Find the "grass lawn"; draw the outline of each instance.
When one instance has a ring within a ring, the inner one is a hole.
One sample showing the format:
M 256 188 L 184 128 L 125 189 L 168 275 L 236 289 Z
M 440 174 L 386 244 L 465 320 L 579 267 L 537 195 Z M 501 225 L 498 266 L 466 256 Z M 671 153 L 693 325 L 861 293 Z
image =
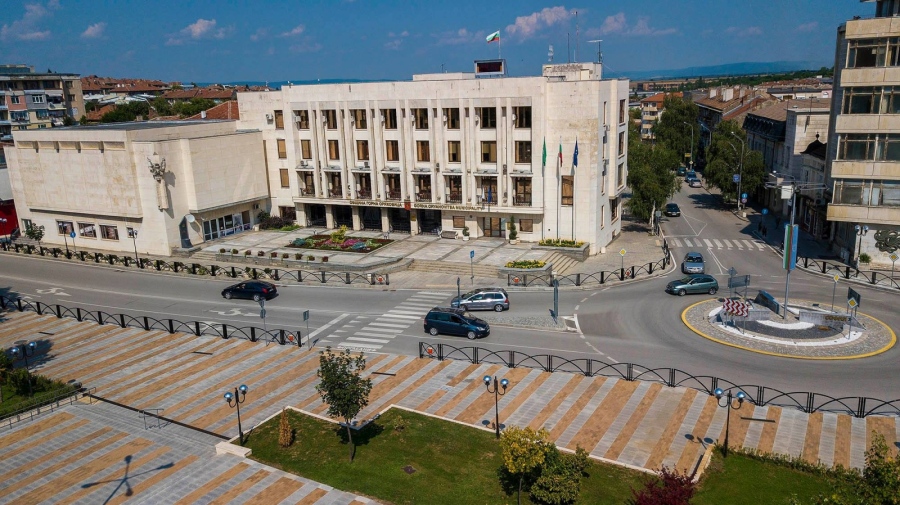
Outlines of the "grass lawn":
M 745 456 L 732 453 L 725 460 L 717 453 L 703 478 L 698 492 L 692 501 L 693 505 L 727 505 L 787 504 L 791 495 L 796 494 L 804 503 L 821 492 L 826 492 L 831 489 L 829 480 L 825 477 L 792 469 L 772 463 L 764 462 Z
M 245 445 L 253 450 L 251 458 L 284 470 L 347 491 L 395 504 L 500 504 L 517 502 L 515 494 L 507 495 L 501 486 L 497 470 L 501 467 L 499 445 L 493 433 L 393 408 L 359 432 L 354 432 L 354 441 L 357 445 L 354 462 L 350 464 L 345 428 L 288 410 L 291 425 L 296 433 L 294 444 L 286 449 L 278 446 L 279 416 L 252 432 Z M 589 476 L 582 480 L 580 504 L 622 504 L 631 494 L 630 489 L 639 487 L 647 475 L 619 467 L 594 463 L 587 471 Z M 413 474 L 403 471 L 407 466 L 416 470 Z M 531 503 L 524 492 L 523 503 Z

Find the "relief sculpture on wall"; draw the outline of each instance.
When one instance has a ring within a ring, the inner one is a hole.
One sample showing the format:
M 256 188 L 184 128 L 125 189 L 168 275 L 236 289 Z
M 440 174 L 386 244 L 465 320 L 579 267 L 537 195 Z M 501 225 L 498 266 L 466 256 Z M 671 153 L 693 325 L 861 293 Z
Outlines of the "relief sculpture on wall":
M 156 189 L 157 195 L 157 201 L 159 210 L 167 210 L 169 207 L 168 195 L 166 189 L 165 179 L 166 169 L 166 159 L 161 157 L 159 162 L 154 162 L 151 158 L 147 157 L 149 169 L 152 176 L 157 183 Z

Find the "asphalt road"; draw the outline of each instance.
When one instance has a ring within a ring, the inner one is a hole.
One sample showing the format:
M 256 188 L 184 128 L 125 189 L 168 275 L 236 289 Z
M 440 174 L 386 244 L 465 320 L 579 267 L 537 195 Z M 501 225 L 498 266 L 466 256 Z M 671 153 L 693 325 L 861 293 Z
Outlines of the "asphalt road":
M 812 361 L 772 357 L 715 344 L 689 331 L 679 319 L 683 309 L 709 295 L 678 297 L 664 293 L 665 284 L 680 274 L 677 270 L 666 276 L 592 290 L 560 290 L 560 314 L 576 314 L 581 333 L 492 325 L 492 336 L 476 341 L 479 346 L 497 350 L 513 350 L 532 355 L 554 354 L 568 358 L 589 357 L 612 363 L 630 362 L 649 367 L 677 368 L 694 375 L 713 375 L 740 384 L 762 385 L 786 391 L 811 391 L 836 396 L 866 396 L 890 400 L 900 397 L 900 376 L 896 372 L 900 351 L 896 348 L 875 357 L 844 361 Z M 172 276 L 129 270 L 120 270 L 3 254 L 0 259 L 0 293 L 91 310 L 245 326 L 262 326 L 258 305 L 250 300 L 224 300 L 220 293 L 230 280 Z M 456 292 L 425 290 L 381 290 L 313 285 L 279 286 L 279 296 L 266 304 L 267 327 L 294 329 L 311 338 L 317 347 L 342 346 L 366 351 L 417 354 L 419 341 L 460 346 L 472 345 L 466 338 L 445 336 L 431 337 L 422 331 L 422 318 L 430 306 L 445 305 Z M 757 244 L 750 233 L 756 227 L 725 209 L 705 189 L 685 187 L 672 199 L 682 207 L 682 217 L 667 218 L 663 225 L 678 266 L 686 251 L 701 251 L 725 294 L 729 267 L 751 276 L 751 295 L 763 288 L 782 301 L 786 277 L 779 258 L 768 246 Z M 900 314 L 895 308 L 899 295 L 854 284 L 862 296 L 861 311 L 900 329 Z M 791 298 L 831 303 L 832 280 L 797 270 L 791 274 Z M 525 318 L 547 314 L 552 304 L 552 291 L 511 292 L 512 310 L 504 315 Z M 845 298 L 847 283 L 838 285 L 838 304 Z M 310 310 L 309 332 L 301 318 L 304 310 Z

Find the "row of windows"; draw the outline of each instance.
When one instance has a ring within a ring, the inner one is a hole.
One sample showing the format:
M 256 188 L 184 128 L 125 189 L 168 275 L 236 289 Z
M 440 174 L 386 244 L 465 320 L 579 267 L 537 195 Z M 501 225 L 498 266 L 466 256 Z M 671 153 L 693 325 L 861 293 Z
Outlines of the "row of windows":
M 900 206 L 900 181 L 874 180 L 869 181 L 849 180 L 837 180 L 835 183 L 833 203 L 838 204 L 873 206 Z
M 532 147 L 530 141 L 515 141 L 515 163 L 532 163 Z M 481 141 L 481 161 L 487 163 L 495 163 L 497 159 L 497 141 Z M 385 159 L 390 162 L 398 162 L 400 156 L 399 141 L 389 140 L 385 142 Z M 417 161 L 424 162 L 431 162 L 431 150 L 429 141 L 416 141 L 416 153 Z M 447 151 L 449 163 L 461 163 L 461 148 L 460 141 L 448 141 Z M 368 140 L 356 140 L 356 153 L 358 161 L 366 161 L 370 159 Z M 340 160 L 339 140 L 327 140 L 328 160 Z M 301 142 L 301 159 L 308 160 L 312 159 L 311 141 L 304 138 Z M 287 159 L 286 141 L 282 139 L 277 139 L 278 158 Z M 621 139 L 624 143 L 624 133 Z
M 880 38 L 851 40 L 848 45 L 847 68 L 857 68 L 888 67 L 900 65 L 900 38 L 896 37 Z
M 520 232 L 530 233 L 534 231 L 534 219 L 517 219 L 516 223 L 518 226 Z M 458 229 L 462 229 L 466 227 L 466 220 L 465 216 L 452 216 L 453 224 L 453 228 Z
M 896 114 L 900 113 L 900 86 L 884 86 L 882 87 L 854 87 L 846 88 L 843 99 L 842 110 L 842 114 Z
M 94 223 L 82 222 L 77 222 L 78 232 L 78 236 L 85 238 L 98 238 L 98 228 Z M 117 225 L 107 225 L 101 224 L 99 227 L 99 238 L 106 240 L 119 240 L 119 235 Z M 75 224 L 71 221 L 66 221 L 56 220 L 58 235 L 69 236 L 75 229 Z M 127 226 L 127 236 L 132 237 L 135 233 L 134 228 Z M 26 229 L 32 225 L 31 220 L 26 219 L 22 222 Z
M 480 107 L 476 109 L 476 117 L 481 129 L 495 129 L 497 124 L 497 107 Z M 512 107 L 513 113 L 513 123 L 515 128 L 531 128 L 532 122 L 532 111 L 530 106 Z M 412 108 L 409 113 L 415 130 L 427 130 L 429 126 L 429 112 L 427 108 Z M 443 108 L 442 112 L 441 121 L 445 122 L 448 130 L 460 130 L 460 108 Z M 381 109 L 379 118 L 386 130 L 393 130 L 398 128 L 398 118 L 397 109 Z M 351 109 L 350 118 L 355 129 L 368 129 L 368 124 L 367 110 L 363 109 Z M 337 110 L 333 109 L 321 110 L 321 117 L 326 129 L 331 130 L 337 130 Z M 298 130 L 309 130 L 311 114 L 309 110 L 293 110 Z M 274 110 L 274 121 L 276 129 L 284 129 L 284 114 L 282 110 Z M 438 109 L 433 109 L 433 115 L 437 119 Z
M 838 160 L 863 161 L 900 161 L 900 134 L 879 134 L 849 133 L 839 135 Z

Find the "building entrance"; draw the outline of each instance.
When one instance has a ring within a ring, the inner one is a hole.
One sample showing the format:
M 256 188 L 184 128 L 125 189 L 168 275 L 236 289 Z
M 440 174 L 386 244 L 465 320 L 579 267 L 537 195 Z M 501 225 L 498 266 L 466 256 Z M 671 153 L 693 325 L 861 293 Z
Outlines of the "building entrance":
M 484 217 L 483 222 L 484 236 L 489 237 L 502 237 L 503 235 L 502 225 L 501 218 L 497 217 Z
M 324 205 L 318 204 L 307 204 L 307 226 L 326 226 L 326 210 Z

